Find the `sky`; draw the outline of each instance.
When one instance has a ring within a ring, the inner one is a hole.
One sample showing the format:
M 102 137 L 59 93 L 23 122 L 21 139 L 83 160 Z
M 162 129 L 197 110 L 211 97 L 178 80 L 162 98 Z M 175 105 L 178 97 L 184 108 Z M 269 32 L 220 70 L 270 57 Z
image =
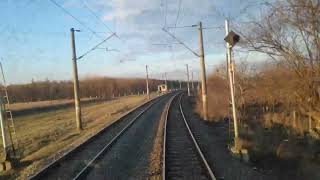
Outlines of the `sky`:
M 225 48 L 223 39 L 225 35 L 224 22 L 226 17 L 231 18 L 231 29 L 236 28 L 236 24 L 242 21 L 244 17 L 243 12 L 245 10 L 256 14 L 258 8 L 247 5 L 256 1 L 248 0 L 108 0 L 0 0 L 0 58 L 8 84 L 25 83 L 42 80 L 70 80 L 72 76 L 72 69 L 70 35 L 70 27 L 81 31 L 75 33 L 77 57 L 79 57 L 115 32 L 120 38 L 114 36 L 78 61 L 78 70 L 80 78 L 96 76 L 123 77 L 145 77 L 145 66 L 148 65 L 151 78 L 163 79 L 166 72 L 168 79 L 186 79 L 186 68 L 185 64 L 189 64 L 189 69 L 194 75 L 194 80 L 198 79 L 200 65 L 199 58 L 178 43 L 161 29 L 165 27 L 181 27 L 195 25 L 201 21 L 203 25 L 204 43 L 205 57 L 207 73 L 212 72 L 217 65 L 225 62 Z M 194 51 L 199 53 L 198 31 L 197 27 L 187 27 L 183 28 L 172 28 L 168 30 Z M 106 52 L 105 48 L 116 50 Z M 242 59 L 241 55 L 237 55 L 238 59 Z M 248 58 L 247 54 L 242 56 Z

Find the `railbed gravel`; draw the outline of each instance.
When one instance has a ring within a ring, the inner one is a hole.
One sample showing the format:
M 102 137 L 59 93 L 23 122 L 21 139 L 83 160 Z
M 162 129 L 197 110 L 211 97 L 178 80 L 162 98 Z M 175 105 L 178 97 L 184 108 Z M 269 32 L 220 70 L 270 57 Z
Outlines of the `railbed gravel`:
M 185 113 L 186 118 L 195 137 L 197 141 L 217 179 L 234 180 L 273 180 L 278 178 L 272 174 L 267 174 L 257 171 L 255 167 L 247 163 L 241 161 L 237 158 L 231 155 L 227 145 L 228 141 L 228 127 L 225 122 L 214 123 L 210 123 L 200 120 L 199 116 L 194 113 L 193 106 L 194 103 L 192 98 L 188 98 L 187 96 L 183 96 L 182 101 L 182 106 Z
M 92 169 L 87 175 L 84 179 L 148 179 L 150 175 L 148 172 L 150 160 L 149 158 L 152 151 L 154 139 L 155 139 L 158 126 L 160 121 L 161 115 L 167 102 L 172 95 L 169 95 L 161 100 L 153 106 L 144 114 L 124 133 L 113 147 L 96 163 Z
M 169 111 L 167 123 L 167 128 L 166 159 L 166 179 L 190 179 L 201 180 L 210 179 L 208 172 L 204 165 L 190 136 L 186 126 L 184 122 L 183 117 L 180 111 L 179 104 L 179 97 L 176 97 L 173 101 L 171 107 Z

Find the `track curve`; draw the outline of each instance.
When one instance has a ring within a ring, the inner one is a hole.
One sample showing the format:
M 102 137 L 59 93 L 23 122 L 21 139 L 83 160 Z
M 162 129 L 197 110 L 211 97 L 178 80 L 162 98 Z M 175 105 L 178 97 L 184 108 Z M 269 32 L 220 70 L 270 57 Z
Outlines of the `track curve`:
M 163 154 L 163 173 L 162 175 L 163 179 L 210 179 L 214 180 L 216 179 L 201 150 L 190 129 L 185 117 L 181 104 L 181 100 L 183 93 L 181 95 L 171 101 L 167 111 L 164 133 Z

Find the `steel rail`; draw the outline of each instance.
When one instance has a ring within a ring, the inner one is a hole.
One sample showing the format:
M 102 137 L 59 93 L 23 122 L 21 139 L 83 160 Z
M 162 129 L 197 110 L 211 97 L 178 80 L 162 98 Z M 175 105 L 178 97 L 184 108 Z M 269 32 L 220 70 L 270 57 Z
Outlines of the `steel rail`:
M 216 180 L 216 178 L 213 173 L 207 161 L 198 144 L 194 136 L 186 119 L 181 103 L 181 100 L 183 95 L 182 93 L 179 97 L 178 101 L 179 103 L 179 109 L 184 121 L 185 127 L 187 128 L 188 132 L 189 135 L 192 140 L 193 144 L 195 147 L 197 151 L 197 154 L 200 156 L 201 160 L 201 161 L 205 167 L 209 176 L 212 180 Z M 166 111 L 166 116 L 164 130 L 164 134 L 163 136 L 164 140 L 163 144 L 162 167 L 162 179 L 165 180 L 166 178 L 166 151 L 167 133 L 167 125 L 169 110 L 171 106 L 172 102 L 175 97 L 173 97 L 170 102 Z
M 173 97 L 172 97 L 168 103 L 166 109 L 165 120 L 164 125 L 163 142 L 163 148 L 161 149 L 163 149 L 162 153 L 163 151 L 162 158 L 162 179 L 165 180 L 165 175 L 166 163 L 165 159 L 166 161 L 166 148 L 167 132 L 167 122 L 168 118 L 169 110 L 174 99 L 177 95 Z
M 138 119 L 154 105 L 157 101 L 155 101 L 146 108 L 141 112 L 122 129 L 112 140 L 97 153 L 95 157 L 90 160 L 87 164 L 73 179 L 73 180 L 77 180 L 82 178 L 89 173 L 90 170 L 94 167 L 94 163 L 104 154 L 105 154 L 107 150 L 111 148 L 113 144 L 117 142 L 120 137 L 136 122 L 137 118 Z
M 216 179 L 213 173 L 213 172 L 210 167 L 207 161 L 198 144 L 193 134 L 187 121 L 184 113 L 183 110 L 181 103 L 182 95 L 179 98 L 179 105 L 180 111 L 184 120 L 186 126 L 188 130 L 190 136 L 196 148 L 198 153 L 202 160 L 202 161 L 204 164 L 209 174 L 211 179 L 213 180 L 217 180 Z
M 145 112 L 147 110 L 164 96 L 165 95 L 162 95 L 155 98 L 151 99 L 144 103 L 129 111 L 110 124 L 104 127 L 95 134 L 94 134 L 88 138 L 82 143 L 78 145 L 66 152 L 61 156 L 57 159 L 53 161 L 44 167 L 39 171 L 35 174 L 28 178 L 29 179 L 31 180 L 42 179 L 48 171 L 54 168 L 59 165 L 59 163 L 65 159 L 66 159 L 76 152 L 82 149 L 82 147 L 94 140 L 95 138 L 104 132 L 109 129 L 113 126 L 117 125 L 121 120 L 125 118 L 130 114 L 146 105 L 146 104 L 151 103 L 148 107 L 141 112 Z M 133 119 L 136 119 L 143 114 L 141 113 L 140 113 Z M 133 123 L 132 122 L 131 120 L 129 124 Z M 111 141 L 112 141 L 115 139 L 113 138 Z

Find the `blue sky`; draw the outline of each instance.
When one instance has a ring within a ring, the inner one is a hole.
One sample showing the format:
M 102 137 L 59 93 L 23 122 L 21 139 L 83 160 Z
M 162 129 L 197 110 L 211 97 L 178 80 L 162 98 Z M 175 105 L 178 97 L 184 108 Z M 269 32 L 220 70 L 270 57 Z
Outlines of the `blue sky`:
M 108 52 L 99 49 L 94 51 L 78 62 L 79 74 L 81 78 L 92 76 L 139 77 L 145 77 L 145 64 L 149 65 L 152 78 L 161 78 L 164 72 L 168 72 L 168 79 L 185 79 L 185 66 L 187 62 L 194 73 L 194 79 L 198 78 L 199 60 L 192 54 L 180 45 L 164 46 L 156 46 L 155 43 L 171 43 L 175 41 L 161 30 L 166 21 L 166 26 L 179 26 L 192 25 L 202 21 L 204 27 L 223 27 L 225 16 L 232 17 L 234 22 L 241 21 L 242 11 L 250 1 L 248 0 L 134 0 L 54 0 L 91 29 L 98 33 L 101 38 L 97 37 L 87 29 L 57 7 L 49 0 L 0 0 L 1 13 L 0 20 L 0 55 L 8 83 L 26 83 L 32 80 L 67 80 L 71 79 L 71 71 L 70 27 L 82 30 L 75 34 L 78 57 L 111 34 L 103 24 L 105 24 L 120 36 L 121 40 L 113 37 L 100 47 L 120 50 L 120 52 Z M 204 37 L 207 69 L 209 73 L 215 65 L 224 62 L 225 52 L 223 41 L 224 33 L 223 29 L 210 29 L 204 30 Z M 184 28 L 170 31 L 193 49 L 198 52 L 198 33 L 196 28 Z M 85 8 L 84 4 L 95 12 L 103 23 L 99 21 Z M 180 12 L 178 17 L 179 1 L 181 1 Z M 255 12 L 256 8 L 250 11 Z

